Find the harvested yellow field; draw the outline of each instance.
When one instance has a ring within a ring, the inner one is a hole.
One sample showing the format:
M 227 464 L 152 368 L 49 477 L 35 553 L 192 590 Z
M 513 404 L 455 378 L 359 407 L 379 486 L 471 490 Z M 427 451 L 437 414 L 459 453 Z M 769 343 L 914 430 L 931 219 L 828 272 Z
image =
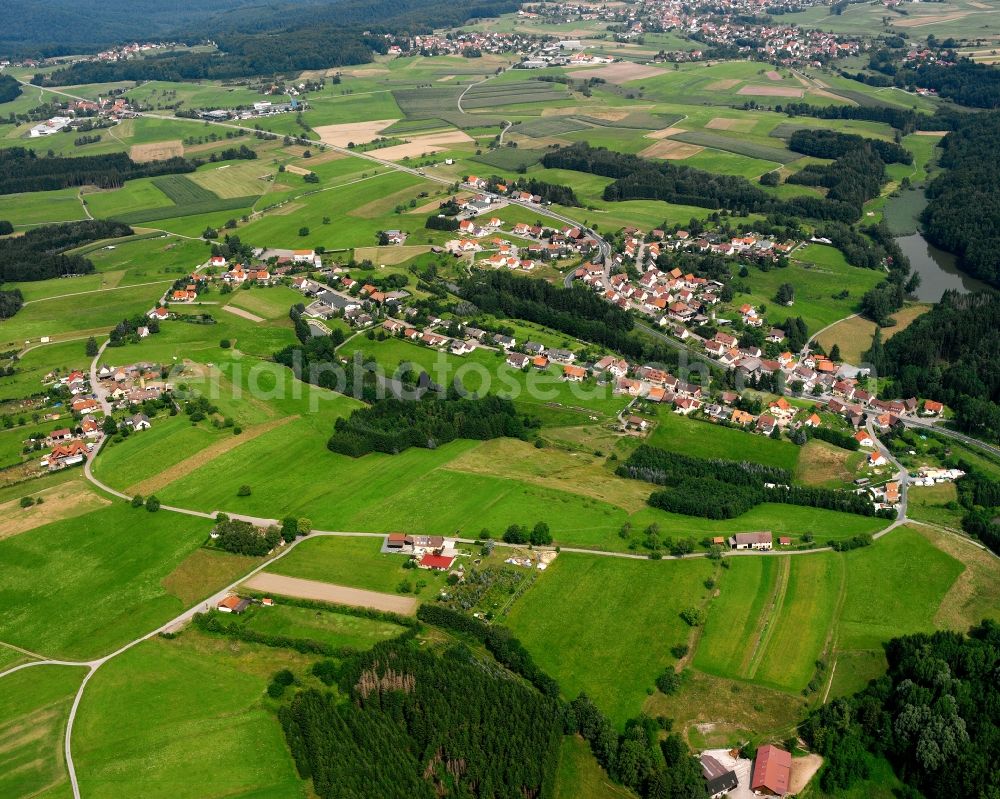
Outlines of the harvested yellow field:
M 449 130 L 440 132 L 406 137 L 406 143 L 378 149 L 372 153 L 385 160 L 398 160 L 408 157 L 416 157 L 449 149 L 454 145 L 472 143 L 474 140 L 462 131 L 456 130 Z
M 705 88 L 711 91 L 725 91 L 733 88 L 741 82 L 740 79 L 722 79 L 707 85 Z
M 348 123 L 320 126 L 313 128 L 323 143 L 346 148 L 349 143 L 360 144 L 368 143 L 378 137 L 381 131 L 398 121 L 398 119 L 384 119 L 353 123 Z
M 109 500 L 95 493 L 81 477 L 35 493 L 26 489 L 25 494 L 45 501 L 28 508 L 20 508 L 19 499 L 0 504 L 0 540 L 19 534 L 43 525 L 84 514 L 110 504 Z
M 719 130 L 734 130 L 744 132 L 752 130 L 756 123 L 756 120 L 747 118 L 741 119 L 717 117 L 710 120 L 705 126 L 706 129 Z
M 402 263 L 416 256 L 430 251 L 430 245 L 402 245 L 400 246 L 386 246 L 360 247 L 355 249 L 355 259 L 359 261 L 368 260 L 377 265 L 394 265 Z
M 666 160 L 682 160 L 693 156 L 705 149 L 700 146 L 669 140 L 661 140 L 640 152 L 639 155 L 646 157 L 658 158 Z
M 677 127 L 669 127 L 647 133 L 644 138 L 646 138 L 658 140 L 667 138 L 681 132 L 685 132 L 685 129 Z
M 162 142 L 134 145 L 130 148 L 130 158 L 139 163 L 143 163 L 158 160 L 166 160 L 170 158 L 184 156 L 184 150 L 183 143 L 179 140 L 171 140 Z
M 664 70 L 662 68 L 630 62 L 620 62 L 604 66 L 594 67 L 572 71 L 571 76 L 586 79 L 599 78 L 611 83 L 622 83 L 634 80 L 638 80 L 663 74 Z

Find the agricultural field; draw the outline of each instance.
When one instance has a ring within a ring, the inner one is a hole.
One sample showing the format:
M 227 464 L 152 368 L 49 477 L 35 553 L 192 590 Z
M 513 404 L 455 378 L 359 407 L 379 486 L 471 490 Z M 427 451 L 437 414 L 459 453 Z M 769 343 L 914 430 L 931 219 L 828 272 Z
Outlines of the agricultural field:
M 115 797 L 139 791 L 151 796 L 221 797 L 258 795 L 287 799 L 298 799 L 305 794 L 285 745 L 280 726 L 263 693 L 272 673 L 288 666 L 302 674 L 311 660 L 292 652 L 202 636 L 192 629 L 174 641 L 152 638 L 106 664 L 95 676 L 84 695 L 74 731 L 74 759 L 81 778 L 81 792 L 93 797 Z M 193 761 L 191 751 L 200 752 Z
M 618 724 L 637 714 L 658 673 L 675 662 L 669 651 L 673 645 L 687 643 L 691 630 L 678 615 L 684 608 L 701 605 L 710 595 L 703 582 L 713 574 L 713 564 L 703 559 L 674 562 L 636 561 L 563 553 L 512 609 L 506 622 L 547 672 L 559 681 L 565 696 L 572 699 L 583 690 Z
M 5 578 L 1 593 L 5 609 L 0 621 L 0 640 L 53 657 L 81 657 L 101 655 L 184 611 L 183 604 L 160 585 L 162 581 L 207 539 L 209 524 L 204 520 L 164 513 L 153 514 L 117 503 L 78 517 L 43 525 L 23 534 L 0 540 L 0 556 L 5 564 Z M 59 625 L 52 625 L 53 616 L 63 620 Z
M 79 667 L 46 665 L 22 670 L 0 679 L 0 793 L 7 797 L 49 796 L 53 797 L 70 795 L 69 782 L 63 751 L 63 738 L 71 703 L 87 670 Z
M 799 448 L 790 442 L 773 440 L 766 437 L 731 428 L 726 428 L 707 422 L 691 420 L 664 409 L 658 414 L 656 426 L 648 441 L 653 446 L 668 450 L 696 455 L 700 457 L 734 460 L 749 460 L 794 471 L 799 455 Z

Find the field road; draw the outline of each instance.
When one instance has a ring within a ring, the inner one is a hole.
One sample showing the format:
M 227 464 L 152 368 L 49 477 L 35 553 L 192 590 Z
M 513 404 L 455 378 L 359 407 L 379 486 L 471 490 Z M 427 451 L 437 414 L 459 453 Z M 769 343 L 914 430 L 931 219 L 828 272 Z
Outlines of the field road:
M 227 305 L 222 307 L 223 310 L 246 319 L 255 323 L 264 322 L 264 318 L 243 309 L 229 305 Z
M 406 597 L 337 585 L 324 582 L 268 573 L 260 573 L 243 583 L 244 587 L 257 591 L 293 597 L 367 608 L 406 615 L 415 615 L 418 602 L 415 597 Z

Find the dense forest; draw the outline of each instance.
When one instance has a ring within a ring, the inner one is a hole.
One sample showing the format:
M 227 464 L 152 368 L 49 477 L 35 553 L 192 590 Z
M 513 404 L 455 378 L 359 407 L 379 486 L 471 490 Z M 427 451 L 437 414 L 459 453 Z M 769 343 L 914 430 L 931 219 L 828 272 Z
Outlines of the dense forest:
M 862 140 L 859 146 L 848 148 L 830 165 L 809 164 L 786 179 L 786 183 L 826 187 L 826 201 L 841 201 L 857 209 L 856 218 L 860 217 L 864 203 L 877 196 L 886 179 L 885 164 L 869 141 Z M 819 140 L 814 139 L 809 143 L 819 145 L 810 149 L 823 150 Z
M 803 129 L 793 132 L 788 143 L 789 149 L 809 156 L 832 159 L 839 159 L 850 151 L 861 149 L 866 143 L 885 164 L 899 163 L 904 164 L 912 164 L 913 158 L 910 152 L 897 143 L 824 129 Z
M 30 229 L 21 237 L 0 239 L 0 282 L 35 281 L 62 276 L 88 273 L 94 271 L 93 263 L 81 255 L 65 254 L 66 250 L 97 240 L 131 235 L 133 231 L 128 226 L 115 222 L 95 220 L 43 226 Z
M 638 447 L 616 471 L 619 476 L 665 485 L 674 484 L 678 479 L 712 477 L 734 485 L 762 486 L 766 483 L 790 484 L 793 476 L 788 470 L 747 461 L 732 461 L 720 459 L 707 459 L 668 451 L 643 444 Z
M 935 90 L 943 98 L 952 100 L 961 105 L 977 108 L 994 109 L 1000 108 L 1000 71 L 991 65 L 977 63 L 963 58 L 952 66 L 943 66 L 939 64 L 923 64 L 915 70 L 903 69 L 897 75 L 897 84 L 912 84 Z
M 391 398 L 382 399 L 371 406 L 354 410 L 349 417 L 337 419 L 327 447 L 332 451 L 356 457 L 373 452 L 396 454 L 412 447 L 435 448 L 458 438 L 485 440 L 502 437 L 521 438 L 525 436 L 524 424 L 511 402 L 494 396 L 475 399 L 452 397 L 438 399 L 425 397 L 417 402 Z
M 385 53 L 388 45 L 381 33 L 430 33 L 434 28 L 457 26 L 470 19 L 495 16 L 516 10 L 520 4 L 511 0 L 476 0 L 469 4 L 458 5 L 440 0 L 345 0 L 338 2 L 279 3 L 269 6 L 230 1 L 236 8 L 189 26 L 182 16 L 164 36 L 191 44 L 210 39 L 217 44 L 220 53 L 173 51 L 148 58 L 109 63 L 79 62 L 36 79 L 42 86 L 126 80 L 168 80 L 217 79 L 292 72 L 371 62 L 373 52 Z M 117 28 L 107 15 L 95 11 L 94 18 L 104 26 L 91 22 L 84 27 L 110 33 Z M 62 28 L 61 20 L 53 19 L 51 26 L 33 40 L 42 43 L 50 41 L 52 27 Z M 149 32 L 113 39 L 117 41 L 148 38 Z M 21 49 L 30 49 L 31 33 L 25 32 L 26 41 Z M 40 44 L 38 49 L 51 50 L 53 46 Z
M 964 115 L 953 131 L 941 141 L 942 152 L 939 163 L 946 170 L 929 184 L 926 191 L 929 203 L 922 216 L 924 236 L 932 243 L 959 256 L 959 267 L 964 271 L 1000 289 L 1000 209 L 1000 161 L 994 156 L 1000 149 L 1000 113 Z
M 10 291 L 0 291 L 0 320 L 13 317 L 23 306 L 23 297 L 22 293 L 18 288 Z
M 22 92 L 21 85 L 13 76 L 7 75 L 0 75 L 0 103 L 5 103 L 13 100 L 20 96 Z
M 959 503 L 967 511 L 962 521 L 963 529 L 968 533 L 975 536 L 995 553 L 1000 555 L 1000 481 L 995 480 L 972 465 L 961 461 L 958 467 L 967 473 L 956 482 Z
M 520 178 L 514 182 L 512 188 L 539 196 L 542 200 L 567 206 L 580 206 L 581 204 L 570 186 L 549 183 L 532 178 L 528 179 Z
M 942 631 L 893 639 L 885 647 L 889 671 L 852 697 L 835 699 L 812 713 L 799 730 L 812 749 L 827 759 L 818 779 L 822 791 L 830 795 L 845 795 L 856 783 L 869 775 L 872 755 L 886 757 L 899 777 L 914 790 L 896 795 L 944 799 L 969 796 L 984 799 L 1000 795 L 1000 774 L 990 756 L 1000 745 L 1000 683 L 996 680 L 1000 664 L 1000 625 L 986 620 L 966 634 Z
M 767 194 L 742 177 L 715 174 L 669 162 L 655 161 L 602 148 L 594 148 L 585 143 L 579 143 L 546 153 L 542 160 L 544 167 L 567 169 L 615 178 L 615 182 L 607 186 L 603 198 L 608 201 L 642 198 L 661 199 L 669 202 L 713 208 L 731 208 L 754 212 L 763 211 L 771 201 Z
M 559 702 L 497 671 L 496 666 L 473 655 L 469 648 L 458 643 L 439 655 L 423 650 L 406 639 L 381 643 L 323 673 L 337 685 L 344 700 L 315 689 L 300 692 L 280 712 L 280 720 L 300 776 L 313 780 L 313 790 L 322 799 L 377 796 L 383 799 L 432 799 L 446 795 L 460 798 L 491 799 L 551 796 L 564 722 Z
M 777 112 L 783 112 L 792 117 L 803 116 L 825 119 L 845 119 L 871 121 L 885 123 L 899 130 L 905 135 L 920 129 L 939 130 L 948 128 L 937 118 L 911 110 L 888 105 L 842 105 L 814 106 L 807 103 L 788 103 L 774 107 Z
M 190 172 L 195 171 L 196 163 L 177 157 L 166 160 L 137 164 L 126 153 L 114 153 L 76 157 L 40 156 L 33 151 L 18 147 L 0 150 L 0 194 L 45 191 L 84 185 L 95 185 L 101 188 L 120 188 L 126 180 L 168 174 Z
M 937 305 L 883 345 L 879 339 L 865 356 L 880 372 L 894 378 L 886 390 L 886 396 L 921 396 L 944 402 L 955 410 L 958 429 L 1000 441 L 1000 358 L 996 357 L 997 333 L 1000 328 L 1000 293 L 992 291 L 962 295 L 948 290 Z

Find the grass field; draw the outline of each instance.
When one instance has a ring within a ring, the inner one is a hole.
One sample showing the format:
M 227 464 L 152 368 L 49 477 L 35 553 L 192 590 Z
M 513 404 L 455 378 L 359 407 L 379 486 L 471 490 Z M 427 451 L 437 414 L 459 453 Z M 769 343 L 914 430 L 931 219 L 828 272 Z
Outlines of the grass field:
M 555 799 L 631 799 L 636 796 L 633 792 L 621 786 L 614 784 L 595 760 L 588 743 L 578 736 L 565 736 L 562 741 L 556 780 Z
M 962 563 L 935 547 L 922 536 L 907 527 L 893 532 L 874 547 L 846 553 L 847 592 L 841 618 L 838 649 L 877 649 L 882 641 L 903 634 L 934 629 L 934 618 L 945 595 L 963 569 Z
M 0 219 L 9 221 L 16 227 L 20 227 L 51 223 L 81 220 L 87 218 L 76 189 L 60 189 L 60 190 L 0 196 Z
M 817 244 L 809 244 L 798 248 L 791 254 L 792 263 L 786 268 L 763 272 L 752 268 L 746 281 L 751 289 L 749 294 L 738 293 L 733 301 L 736 307 L 747 302 L 758 306 L 765 305 L 767 309 L 764 315 L 769 324 L 780 325 L 789 317 L 802 317 L 810 332 L 814 332 L 857 311 L 863 294 L 879 282 L 883 277 L 878 271 L 851 267 L 837 249 Z M 774 301 L 776 291 L 782 283 L 790 283 L 795 289 L 793 306 L 782 306 Z M 839 297 L 845 289 L 848 293 L 847 297 Z
M 28 533 L 0 541 L 0 559 L 5 564 L 3 585 L 0 589 L 3 611 L 0 615 L 0 639 L 49 656 L 92 657 L 102 654 L 180 613 L 185 607 L 159 583 L 208 537 L 208 521 L 163 512 L 154 514 L 118 503 L 85 515 L 40 527 Z M 211 593 L 211 586 L 205 586 L 204 594 Z
M 74 758 L 84 795 L 98 798 L 141 794 L 164 799 L 221 799 L 225 797 L 273 797 L 277 799 L 301 799 L 306 795 L 287 750 L 276 716 L 265 704 L 264 689 L 273 672 L 287 666 L 302 674 L 310 660 L 293 652 L 255 646 L 222 638 L 210 639 L 190 630 L 174 641 L 151 639 L 106 664 L 93 678 L 82 701 L 74 732 Z
M 258 633 L 319 641 L 334 647 L 348 647 L 359 650 L 367 649 L 380 641 L 395 637 L 403 632 L 403 628 L 392 623 L 324 610 L 315 610 L 280 604 L 280 599 L 277 605 L 269 608 L 255 605 L 238 620 L 242 625 Z
M 40 666 L 14 673 L 0 680 L 0 796 L 18 799 L 43 795 L 53 797 L 70 795 L 69 782 L 63 751 L 64 730 L 73 698 L 86 672 L 82 667 Z
M 659 413 L 656 427 L 649 438 L 649 444 L 663 449 L 708 458 L 721 458 L 731 460 L 747 460 L 788 469 L 794 472 L 799 455 L 799 448 L 788 441 L 777 441 L 743 431 L 688 419 L 667 410 Z
M 273 168 L 259 161 L 238 161 L 220 166 L 208 165 L 185 177 L 217 197 L 227 199 L 251 196 L 265 193 L 269 187 L 268 179 L 276 173 Z
M 687 641 L 690 629 L 679 617 L 680 610 L 700 604 L 708 592 L 702 583 L 712 572 L 712 564 L 705 560 L 671 562 L 635 561 L 563 553 L 512 609 L 507 623 L 532 653 L 539 665 L 559 681 L 565 696 L 571 699 L 583 690 L 619 725 L 640 711 L 646 692 L 662 669 L 673 662 L 669 647 Z

